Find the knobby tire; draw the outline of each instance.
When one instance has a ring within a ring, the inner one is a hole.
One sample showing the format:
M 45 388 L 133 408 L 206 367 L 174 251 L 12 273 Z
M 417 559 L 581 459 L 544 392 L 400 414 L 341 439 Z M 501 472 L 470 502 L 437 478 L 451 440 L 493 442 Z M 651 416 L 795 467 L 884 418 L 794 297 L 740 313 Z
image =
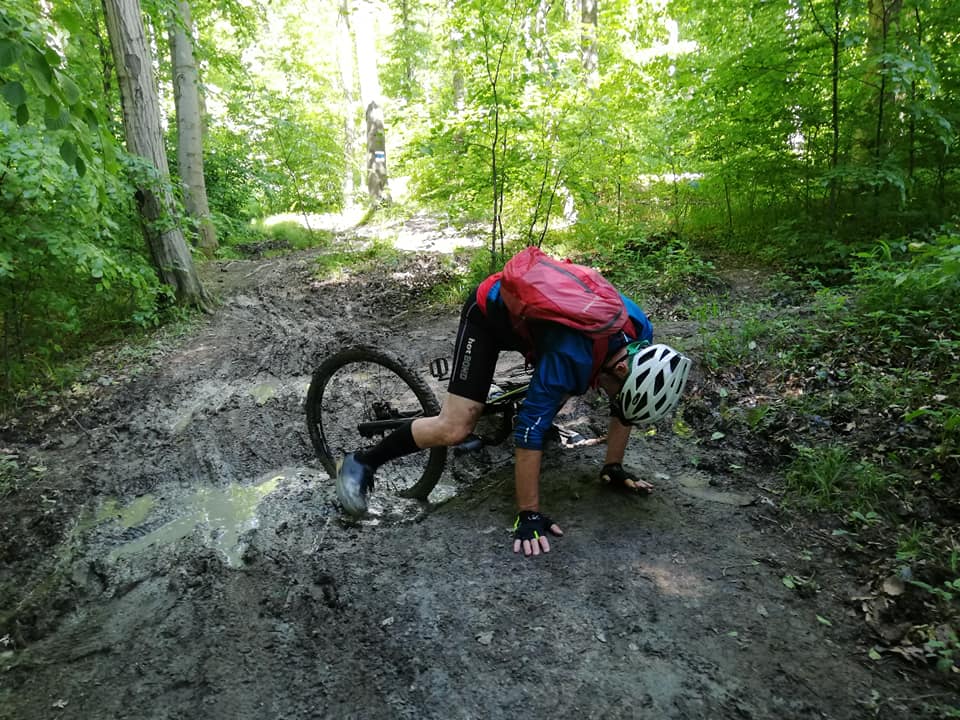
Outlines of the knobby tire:
M 362 423 L 381 419 L 384 407 L 402 406 L 403 416 L 431 416 L 439 413 L 440 405 L 434 392 L 422 377 L 399 359 L 379 349 L 362 345 L 345 348 L 325 359 L 313 374 L 306 400 L 306 414 L 310 438 L 320 461 L 331 478 L 335 477 L 337 463 L 344 453 L 375 444 L 383 435 L 362 439 L 358 430 Z M 376 490 L 386 486 L 402 497 L 426 500 L 442 475 L 448 450 L 442 446 L 388 463 L 377 471 Z

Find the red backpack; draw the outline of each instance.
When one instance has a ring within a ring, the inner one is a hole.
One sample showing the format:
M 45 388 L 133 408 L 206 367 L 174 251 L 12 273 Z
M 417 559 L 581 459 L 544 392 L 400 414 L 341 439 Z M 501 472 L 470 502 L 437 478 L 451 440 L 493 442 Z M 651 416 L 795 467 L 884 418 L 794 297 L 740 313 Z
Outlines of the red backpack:
M 489 289 L 497 280 L 501 281 L 500 292 L 518 334 L 529 342 L 530 334 L 528 323 L 532 321 L 551 321 L 565 325 L 581 332 L 593 340 L 593 367 L 591 379 L 595 380 L 607 352 L 611 336 L 622 331 L 634 336 L 635 332 L 631 319 L 620 294 L 612 284 L 591 268 L 566 261 L 555 260 L 532 245 L 509 259 L 501 272 L 488 277 L 480 286 L 477 295 L 482 312 L 486 312 L 486 302 Z

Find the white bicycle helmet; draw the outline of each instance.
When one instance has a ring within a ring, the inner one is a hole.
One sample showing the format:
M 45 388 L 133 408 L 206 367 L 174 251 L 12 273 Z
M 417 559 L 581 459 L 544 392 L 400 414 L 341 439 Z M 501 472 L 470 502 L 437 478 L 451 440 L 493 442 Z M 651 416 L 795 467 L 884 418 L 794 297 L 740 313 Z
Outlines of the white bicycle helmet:
M 690 359 L 664 344 L 656 344 L 645 347 L 628 347 L 628 374 L 615 400 L 622 420 L 630 424 L 645 424 L 657 422 L 675 408 L 685 387 L 692 363 Z

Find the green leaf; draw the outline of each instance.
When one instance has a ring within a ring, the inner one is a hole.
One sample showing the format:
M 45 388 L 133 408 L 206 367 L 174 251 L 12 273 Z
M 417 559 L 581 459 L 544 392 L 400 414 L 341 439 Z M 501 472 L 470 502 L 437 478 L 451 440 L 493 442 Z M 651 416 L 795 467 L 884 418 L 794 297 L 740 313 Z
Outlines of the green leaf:
M 84 119 L 91 131 L 96 131 L 99 126 L 99 119 L 92 107 L 87 107 L 84 113 Z
M 65 140 L 60 147 L 60 154 L 63 160 L 69 165 L 74 165 L 78 158 L 76 146 L 69 140 Z
M 881 659 L 881 655 L 875 647 L 870 649 L 868 653 L 868 657 L 873 660 L 877 661 Z
M 6 67 L 13 64 L 17 59 L 20 53 L 20 49 L 18 45 L 9 39 L 4 38 L 0 38 L 0 68 Z
M 829 627 L 832 627 L 832 622 L 828 619 L 818 614 L 816 617 L 819 623 Z
M 16 114 L 18 125 L 22 127 L 28 123 L 30 115 L 29 110 L 26 104 L 21 104 L 17 109 Z
M 796 588 L 796 584 L 793 577 L 789 575 L 782 578 L 782 582 L 785 587 L 792 590 Z
M 13 108 L 17 108 L 27 102 L 27 94 L 22 84 L 16 81 L 12 81 L 4 84 L 0 89 L 0 93 L 4 98 Z
M 725 437 L 725 433 L 718 431 L 716 431 L 712 434 L 710 439 L 714 441 L 722 439 Z
M 78 156 L 75 161 L 74 165 L 79 177 L 84 177 L 86 173 L 86 164 L 82 157 Z
M 9 276 L 13 274 L 13 258 L 11 253 L 0 251 L 0 277 Z
M 56 75 L 68 105 L 72 106 L 79 102 L 81 95 L 80 89 L 72 79 L 65 74 L 58 72 Z
M 53 79 L 53 72 L 46 58 L 41 54 L 37 52 L 28 54 L 25 69 L 34 81 L 40 91 L 45 95 L 51 94 L 51 82 Z
M 73 35 L 82 35 L 85 29 L 83 17 L 78 10 L 68 9 L 62 12 L 59 16 L 59 22 L 61 26 Z
M 45 117 L 45 126 L 50 130 L 59 130 L 70 126 L 71 116 L 68 110 L 64 109 L 59 114 L 57 117 Z
M 59 117 L 62 109 L 60 104 L 54 96 L 47 96 L 44 103 L 45 111 L 45 116 L 48 118 L 54 118 Z

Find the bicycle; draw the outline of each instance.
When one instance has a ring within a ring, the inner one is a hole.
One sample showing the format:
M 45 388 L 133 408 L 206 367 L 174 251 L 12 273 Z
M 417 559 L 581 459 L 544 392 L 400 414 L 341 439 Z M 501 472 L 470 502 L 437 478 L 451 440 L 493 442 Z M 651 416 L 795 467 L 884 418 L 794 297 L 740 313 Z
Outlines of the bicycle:
M 441 409 L 435 393 L 423 376 L 397 357 L 381 349 L 362 344 L 342 349 L 322 362 L 313 374 L 305 402 L 308 428 L 312 443 L 324 468 L 331 478 L 335 477 L 337 460 L 346 453 L 374 444 L 397 427 L 418 417 L 436 415 Z M 497 380 L 485 405 L 477 429 L 471 437 L 453 449 L 455 453 L 474 451 L 486 445 L 497 445 L 505 441 L 512 432 L 516 413 L 528 390 L 530 373 L 529 368 L 517 366 Z M 392 461 L 378 471 L 377 479 L 378 487 L 387 487 L 401 497 L 425 501 L 440 479 L 447 464 L 448 448 L 439 446 Z M 449 363 L 446 358 L 435 358 L 429 363 L 431 375 L 439 381 L 449 379 Z

